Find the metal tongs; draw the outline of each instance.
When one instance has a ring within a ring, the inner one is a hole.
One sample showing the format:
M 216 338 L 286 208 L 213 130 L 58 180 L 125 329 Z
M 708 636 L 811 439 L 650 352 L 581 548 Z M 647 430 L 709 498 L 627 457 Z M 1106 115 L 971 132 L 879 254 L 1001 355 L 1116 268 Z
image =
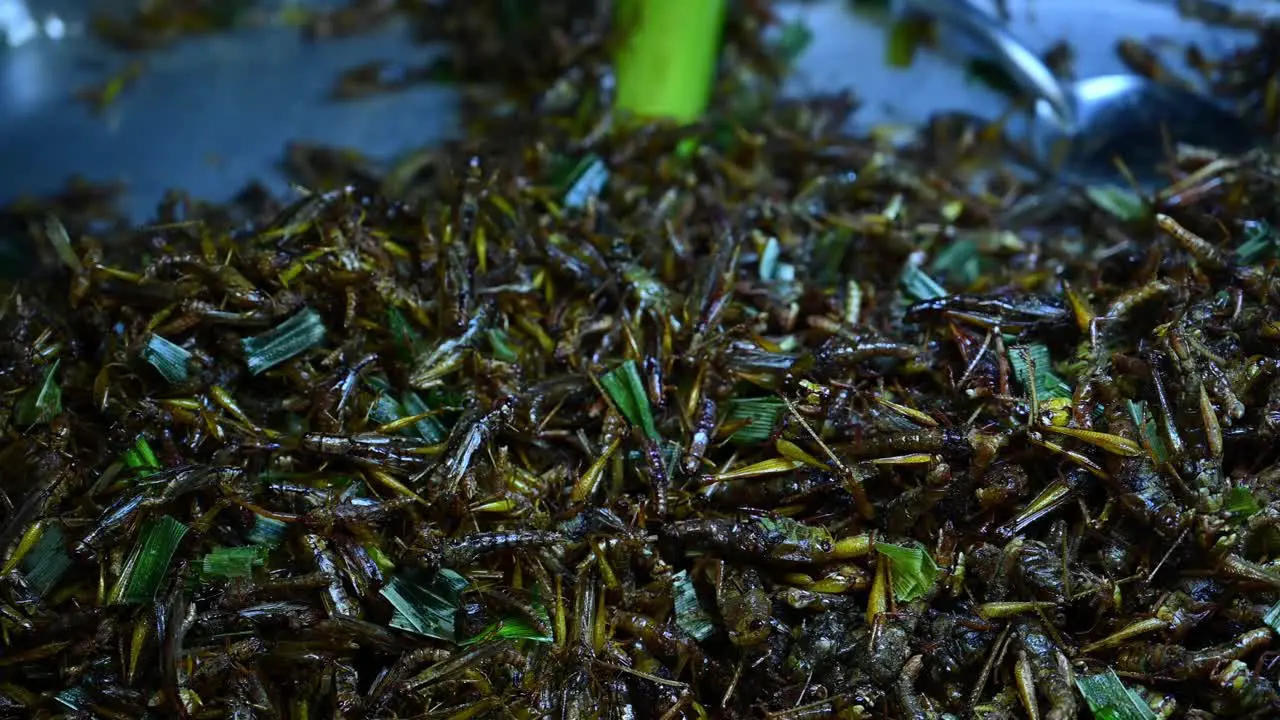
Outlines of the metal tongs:
M 1169 148 L 1185 144 L 1231 154 L 1244 153 L 1263 142 L 1259 134 L 1240 117 L 1201 94 L 1131 74 L 1114 74 L 1063 83 L 1038 56 L 1017 38 L 1003 21 L 968 0 L 903 0 L 907 8 L 933 17 L 946 26 L 954 27 L 987 48 L 999 64 L 1035 102 L 1030 136 L 1032 148 L 1041 164 L 1069 181 L 1088 183 L 1121 181 L 1126 172 L 1144 186 L 1161 183 L 1160 165 L 1167 159 Z

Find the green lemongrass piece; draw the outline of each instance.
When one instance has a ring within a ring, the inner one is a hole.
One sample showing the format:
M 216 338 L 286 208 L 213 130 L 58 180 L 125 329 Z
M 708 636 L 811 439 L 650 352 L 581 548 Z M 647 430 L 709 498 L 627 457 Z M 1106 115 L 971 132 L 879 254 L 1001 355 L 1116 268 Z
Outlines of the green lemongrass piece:
M 71 239 L 65 227 L 58 217 L 52 214 L 45 217 L 44 229 L 46 237 L 54 249 L 59 258 L 75 273 L 81 273 L 83 265 L 71 246 Z
M 1125 686 L 1113 670 L 1109 669 L 1104 672 L 1089 676 L 1076 676 L 1077 686 L 1093 714 L 1097 720 L 1157 720 L 1157 716 L 1145 702 L 1132 690 Z
M 600 384 L 623 415 L 632 425 L 640 426 L 648 437 L 655 440 L 659 438 L 652 412 L 635 360 L 627 360 L 620 366 L 600 377 Z
M 834 284 L 840 280 L 842 267 L 849 249 L 852 245 L 852 232 L 844 228 L 835 228 L 827 231 L 817 239 L 812 251 L 812 260 L 810 264 L 810 271 L 813 277 L 819 284 L 826 285 Z
M 251 545 L 239 547 L 219 547 L 206 554 L 202 561 L 201 574 L 204 578 L 246 578 L 252 576 L 254 568 L 264 565 L 266 558 L 266 551 L 264 547 Z
M 1240 519 L 1251 517 L 1261 511 L 1261 506 L 1248 488 L 1234 485 L 1228 492 L 1223 503 L 1223 509 Z
M 1144 401 L 1127 399 L 1125 401 L 1131 417 L 1136 427 L 1140 429 L 1144 426 L 1146 418 L 1146 410 Z
M 142 358 L 153 366 L 166 382 L 173 384 L 179 384 L 186 381 L 189 376 L 188 363 L 191 357 L 191 353 L 180 346 L 154 333 L 148 340 L 146 347 L 142 351 Z
M 702 606 L 698 599 L 696 590 L 686 570 L 682 570 L 672 576 L 674 613 L 676 625 L 686 634 L 698 641 L 702 641 L 714 633 L 714 622 L 711 616 Z
M 509 639 L 527 640 L 535 642 L 550 643 L 555 639 L 552 635 L 539 630 L 525 619 L 521 618 L 508 618 L 503 620 L 497 632 L 498 638 Z
M 137 477 L 145 477 L 151 475 L 161 467 L 157 457 L 148 442 L 145 436 L 139 435 L 135 442 L 135 446 L 124 452 L 122 459 L 125 467 L 135 470 Z
M 166 515 L 151 521 L 145 526 L 116 583 L 109 594 L 109 604 L 138 604 L 150 601 L 154 596 L 182 539 L 188 530 L 187 526 Z
M 1276 634 L 1280 635 L 1280 601 L 1277 601 L 1266 613 L 1263 618 L 1263 623 L 1273 630 Z
M 593 198 L 599 195 L 608 181 L 610 174 L 608 169 L 603 160 L 594 154 L 589 154 L 581 159 L 571 172 L 565 189 L 562 204 L 567 208 L 579 209 L 585 206 Z
M 417 422 L 410 428 L 406 428 L 406 432 L 411 432 L 417 435 L 430 444 L 437 444 L 445 441 L 448 434 L 446 430 L 436 418 L 430 417 Z M 401 397 L 401 404 L 405 413 L 404 417 L 422 415 L 433 410 L 418 394 L 412 391 L 407 391 Z
M 396 567 L 394 562 L 387 556 L 385 552 L 375 545 L 367 544 L 364 548 L 377 567 L 385 573 L 393 573 Z
M 1142 197 L 1129 189 L 1114 185 L 1097 185 L 1084 188 L 1085 194 L 1096 206 L 1123 221 L 1133 221 L 1138 220 L 1149 214 L 1150 209 Z
M 778 419 L 785 410 L 785 405 L 781 399 L 771 396 L 769 397 L 732 400 L 729 404 L 726 418 L 729 423 L 736 424 L 744 421 L 748 423 L 734 432 L 731 437 L 733 442 L 743 444 L 754 444 L 764 442 L 768 440 Z
M 913 301 L 922 301 L 941 298 L 948 295 L 946 290 L 918 266 L 913 264 L 908 264 L 904 269 L 901 278 L 902 288 Z
M 615 57 L 616 106 L 619 110 L 643 118 L 660 118 L 685 123 L 697 120 L 706 109 L 715 75 L 726 0 L 619 0 L 614 9 L 618 31 L 623 35 Z
M 1016 379 L 1030 395 L 1032 381 L 1038 397 L 1042 400 L 1051 398 L 1058 399 L 1070 399 L 1074 391 L 1064 380 L 1054 373 L 1051 355 L 1047 346 L 1037 343 L 1010 347 L 1006 352 Z M 1032 377 L 1032 362 L 1034 366 L 1034 377 Z
M 150 446 L 145 436 L 140 435 L 135 442 L 135 447 L 134 451 L 141 462 L 147 467 L 161 467 L 156 455 Z
M 460 642 L 459 645 L 464 647 L 497 639 L 524 640 L 542 643 L 549 643 L 555 640 L 553 636 L 538 629 L 527 619 L 517 616 L 506 616 L 488 626 L 482 630 L 476 635 Z
M 388 309 L 388 328 L 396 342 L 405 348 L 412 348 L 422 341 L 422 336 L 399 308 L 392 307 Z
M 257 375 L 295 356 L 320 344 L 327 335 L 320 314 L 308 307 L 271 330 L 250 338 L 245 338 L 242 342 L 246 356 L 246 363 L 251 373 Z
M 1131 416 L 1135 424 L 1150 450 L 1153 459 L 1158 463 L 1162 463 L 1168 458 L 1169 452 L 1161 436 L 1154 417 L 1148 412 L 1145 403 L 1141 401 L 1127 400 Z
M 1260 262 L 1273 251 L 1273 243 L 1265 238 L 1254 238 L 1239 246 L 1235 251 L 1238 262 L 1243 265 L 1252 265 Z
M 429 413 L 433 409 L 419 395 L 411 391 L 404 393 L 398 401 L 384 390 L 370 406 L 368 413 L 369 420 L 378 425 L 386 425 L 402 419 Z M 400 434 L 412 437 L 418 437 L 430 444 L 443 443 L 448 433 L 435 417 L 427 417 L 401 429 Z M 373 386 L 381 386 L 381 383 L 369 382 Z
M 957 284 L 966 288 L 973 284 L 982 276 L 981 259 L 977 243 L 971 239 L 959 238 L 938 252 L 934 257 L 929 267 L 931 272 L 948 277 L 955 281 L 953 285 Z
M 384 392 L 379 394 L 369 406 L 367 416 L 370 422 L 377 425 L 385 425 L 408 415 L 401 404 L 390 394 Z
M 418 331 L 399 309 L 393 307 L 388 310 L 387 327 L 395 341 L 396 350 L 401 359 L 407 362 L 411 361 L 418 354 L 423 342 L 422 336 Z
M 66 551 L 63 532 L 58 525 L 49 525 L 34 547 L 22 563 L 24 578 L 29 588 L 37 595 L 43 597 L 48 594 L 72 565 L 72 559 Z
M 247 535 L 247 540 L 257 545 L 272 546 L 278 545 L 283 539 L 289 525 L 283 521 L 256 514 L 254 525 Z
M 385 375 L 378 374 L 364 376 L 364 382 L 372 389 L 380 393 L 386 393 L 392 389 L 390 381 Z
M 54 699 L 60 704 L 73 711 L 88 711 L 92 702 L 87 692 L 80 687 L 67 689 L 54 696 Z
M 394 577 L 380 592 L 396 610 L 390 622 L 391 627 L 450 642 L 456 642 L 455 616 L 460 603 L 460 593 L 468 584 L 467 579 L 450 569 L 440 569 L 430 581 L 425 581 L 415 572 Z
M 1236 248 L 1235 253 L 1237 262 L 1247 265 L 1255 264 L 1276 258 L 1280 245 L 1277 235 L 1266 220 L 1244 222 L 1244 241 Z
M 907 602 L 925 596 L 934 585 L 938 574 L 938 567 L 930 554 L 921 548 L 909 547 L 883 543 L 875 543 L 875 549 L 889 560 L 893 591 L 896 599 L 901 602 Z
M 761 280 L 767 282 L 774 280 L 777 274 L 780 256 L 781 256 L 781 245 L 776 237 L 769 237 L 760 255 L 758 273 Z
M 493 328 L 488 331 L 489 342 L 494 358 L 503 362 L 514 363 L 519 359 L 514 349 L 509 345 L 510 339 L 506 332 L 497 328 Z
M 48 368 L 39 386 L 30 389 L 20 397 L 15 408 L 15 421 L 20 425 L 28 426 L 50 422 L 62 412 L 62 390 L 56 379 L 56 374 L 61 361 L 59 358 Z
M 697 151 L 702 147 L 702 142 L 700 138 L 694 137 L 686 137 L 677 143 L 674 153 L 675 157 L 685 160 L 692 158 Z

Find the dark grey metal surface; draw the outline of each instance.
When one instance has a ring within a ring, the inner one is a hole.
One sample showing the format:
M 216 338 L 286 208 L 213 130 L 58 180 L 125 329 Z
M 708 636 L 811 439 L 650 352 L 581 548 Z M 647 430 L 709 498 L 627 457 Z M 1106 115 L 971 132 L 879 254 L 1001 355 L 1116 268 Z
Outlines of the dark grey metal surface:
M 1032 147 L 1039 150 L 1046 168 L 1055 166 L 1058 179 L 1070 183 L 1124 183 L 1130 177 L 1145 185 L 1158 185 L 1168 179 L 1161 170 L 1169 147 L 1187 144 L 1228 154 L 1240 154 L 1265 141 L 1242 118 L 1206 94 L 1133 74 L 1116 74 L 1078 78 L 1064 83 L 1038 54 L 1026 47 L 1001 18 L 966 0 L 909 0 L 907 4 L 961 31 L 967 31 L 978 42 L 989 47 L 997 62 L 1034 101 Z M 1117 166 L 1117 161 L 1123 162 L 1124 173 Z
M 272 27 L 192 40 L 144 57 L 145 71 L 112 108 L 100 117 L 71 95 L 76 88 L 101 82 L 122 69 L 129 60 L 84 36 L 83 25 L 91 12 L 109 0 L 0 0 L 0 32 L 21 7 L 44 27 L 52 16 L 62 20 L 65 35 L 60 41 L 39 35 L 13 47 L 0 47 L 0 203 L 22 193 L 53 192 L 76 171 L 93 180 L 122 180 L 128 184 L 127 207 L 138 220 L 146 219 L 165 189 L 180 186 L 199 198 L 225 199 L 253 178 L 285 190 L 277 168 L 286 141 L 303 140 L 357 148 L 374 159 L 449 137 L 457 128 L 457 100 L 447 88 L 431 86 L 355 102 L 331 103 L 325 97 L 338 71 L 372 59 L 412 62 L 428 58 L 433 50 L 411 44 L 403 27 L 360 38 L 307 43 L 295 27 Z M 807 20 L 815 37 L 792 82 L 794 92 L 851 88 L 866 102 L 859 123 L 915 123 L 942 109 L 995 117 L 1006 107 L 1006 100 L 969 80 L 952 60 L 926 52 L 907 70 L 885 68 L 886 39 L 882 22 L 849 13 L 843 0 L 788 6 L 783 14 Z M 1176 45 L 1196 38 L 1212 54 L 1242 41 L 1241 34 L 1217 33 L 1179 20 L 1171 4 L 1132 0 L 1010 0 L 1012 30 L 1039 52 L 1061 38 L 1076 44 L 1080 76 L 1108 74 L 1122 70 L 1111 49 L 1124 35 L 1167 37 Z
M 287 189 L 277 167 L 287 141 L 298 140 L 353 147 L 376 159 L 442 139 L 457 130 L 457 96 L 445 87 L 424 87 L 354 102 L 335 103 L 325 99 L 339 71 L 374 59 L 413 62 L 429 59 L 434 51 L 411 43 L 405 28 L 397 26 L 373 35 L 314 43 L 305 41 L 297 27 L 268 27 L 188 40 L 168 49 L 140 56 L 146 70 L 103 114 L 95 114 L 87 104 L 72 98 L 75 89 L 100 82 L 127 66 L 130 58 L 83 36 L 55 40 L 38 38 L 0 52 L 0 202 L 19 193 L 49 192 L 60 187 L 71 173 L 82 172 L 92 180 L 124 180 L 130 215 L 147 218 L 166 189 L 179 186 L 198 198 L 225 199 L 253 179 L 262 179 L 277 190 Z M 58 14 L 70 24 L 84 21 L 89 13 L 72 3 Z M 58 12 L 57 3 L 27 2 L 38 17 Z
M 815 33 L 814 41 L 801 60 L 793 85 L 797 91 L 851 88 L 866 101 L 859 120 L 864 125 L 879 123 L 914 124 L 944 109 L 993 119 L 1009 106 L 1005 98 L 967 77 L 962 60 L 986 54 L 983 45 L 961 31 L 945 33 L 943 53 L 921 52 L 908 69 L 885 67 L 889 41 L 882 20 L 849 12 L 842 0 L 792 5 L 783 15 L 805 20 Z M 1245 45 L 1253 38 L 1249 33 L 1207 26 L 1180 18 L 1175 0 L 1006 0 L 1009 31 L 1036 53 L 1043 53 L 1060 41 L 1070 42 L 1075 54 L 1075 77 L 1093 77 L 1127 72 L 1113 50 L 1121 39 L 1130 37 L 1169 49 L 1171 67 L 1186 69 L 1177 56 L 1192 41 L 1213 58 Z M 973 4 L 995 10 L 994 0 L 972 0 Z M 910 5 L 909 0 L 892 0 L 901 7 Z

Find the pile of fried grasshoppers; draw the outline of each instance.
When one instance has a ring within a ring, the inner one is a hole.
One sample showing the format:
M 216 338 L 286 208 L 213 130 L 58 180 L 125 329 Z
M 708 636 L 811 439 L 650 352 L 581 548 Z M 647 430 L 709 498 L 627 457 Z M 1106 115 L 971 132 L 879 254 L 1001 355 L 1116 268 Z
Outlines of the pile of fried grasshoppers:
M 544 30 L 509 41 L 499 2 L 452 3 L 448 30 L 470 75 L 502 62 L 499 89 L 475 89 L 467 138 L 378 170 L 337 149 L 292 146 L 288 159 L 310 188 L 286 203 L 255 187 L 219 207 L 174 194 L 142 229 L 113 218 L 110 189 L 81 182 L 58 198 L 10 207 L 0 228 L 31 238 L 38 260 L 29 279 L 7 282 L 0 316 L 0 718 L 1018 718 L 1257 718 L 1280 716 L 1280 453 L 1280 249 L 1277 157 L 1265 151 L 1230 159 L 1183 147 L 1169 160 L 1169 186 L 1150 196 L 1106 186 L 1048 197 L 1000 170 L 973 177 L 974 158 L 990 155 L 991 132 L 925 132 L 902 149 L 842 133 L 855 103 L 839 96 L 787 101 L 777 91 L 795 41 L 760 2 L 733 8 L 712 111 L 690 128 L 611 117 L 608 17 L 540 2 L 525 20 Z

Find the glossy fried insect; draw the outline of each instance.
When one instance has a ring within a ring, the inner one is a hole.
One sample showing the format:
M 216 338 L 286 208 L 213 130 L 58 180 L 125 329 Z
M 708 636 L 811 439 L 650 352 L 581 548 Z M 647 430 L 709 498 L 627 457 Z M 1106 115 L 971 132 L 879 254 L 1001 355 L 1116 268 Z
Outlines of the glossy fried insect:
M 937 317 L 966 322 L 985 328 L 997 327 L 1012 330 L 1047 327 L 1063 324 L 1069 319 L 1068 310 L 1055 297 L 1019 296 L 1004 298 L 990 298 L 955 296 L 936 300 L 922 301 L 914 304 L 907 310 L 906 319 L 913 322 L 927 321 Z
M 810 564 L 859 557 L 870 551 L 871 540 L 869 536 L 857 536 L 837 539 L 825 528 L 805 525 L 788 519 L 763 516 L 746 516 L 739 519 L 714 519 L 681 521 L 664 528 L 663 536 L 673 542 L 696 548 L 709 549 L 754 560 L 790 564 Z

